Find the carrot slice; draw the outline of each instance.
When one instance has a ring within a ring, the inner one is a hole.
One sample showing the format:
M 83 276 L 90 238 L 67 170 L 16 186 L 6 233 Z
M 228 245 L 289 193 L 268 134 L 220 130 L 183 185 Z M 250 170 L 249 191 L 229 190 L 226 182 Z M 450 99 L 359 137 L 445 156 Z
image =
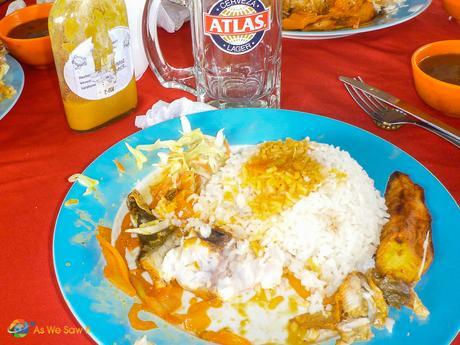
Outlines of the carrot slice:
M 128 268 L 123 258 L 119 252 L 110 244 L 104 236 L 98 234 L 96 237 L 100 245 L 103 254 L 107 264 L 104 269 L 104 274 L 109 281 L 115 286 L 120 289 L 125 293 L 130 296 L 134 296 L 136 292 L 129 280 L 129 273 Z
M 110 243 L 111 239 L 111 235 L 112 229 L 101 225 L 98 225 L 97 230 L 97 234 L 103 237 L 106 241 Z
M 290 285 L 297 293 L 298 295 L 304 299 L 305 299 L 311 295 L 311 293 L 306 289 L 303 286 L 298 278 L 296 278 L 292 272 L 288 272 L 283 275 L 287 278 Z
M 184 328 L 188 330 L 198 334 L 208 328 L 211 323 L 211 320 L 207 313 L 210 308 L 218 308 L 222 306 L 222 302 L 216 298 L 211 300 L 205 301 L 201 301 L 191 305 L 188 310 L 183 321 Z

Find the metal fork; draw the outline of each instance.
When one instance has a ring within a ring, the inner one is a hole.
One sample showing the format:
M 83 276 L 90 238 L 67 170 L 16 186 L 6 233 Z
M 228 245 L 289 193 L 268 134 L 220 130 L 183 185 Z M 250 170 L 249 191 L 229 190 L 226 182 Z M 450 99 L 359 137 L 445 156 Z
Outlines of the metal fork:
M 350 85 L 344 84 L 345 88 L 358 105 L 367 113 L 378 127 L 388 130 L 396 130 L 405 124 L 412 124 L 423 128 L 443 138 L 459 148 L 460 148 L 460 141 L 426 123 L 413 118 L 400 110 L 395 108 L 393 108 L 368 94 Z M 357 77 L 353 79 L 363 82 L 362 77 Z

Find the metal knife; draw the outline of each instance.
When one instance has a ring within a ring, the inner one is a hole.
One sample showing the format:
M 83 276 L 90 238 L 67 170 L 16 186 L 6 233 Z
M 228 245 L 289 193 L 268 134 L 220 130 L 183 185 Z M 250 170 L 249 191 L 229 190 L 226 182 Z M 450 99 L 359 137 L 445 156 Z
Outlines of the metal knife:
M 398 109 L 419 120 L 430 125 L 438 130 L 447 134 L 459 140 L 460 140 L 460 130 L 457 129 L 439 120 L 406 102 L 394 96 L 358 80 L 346 77 L 340 77 L 339 79 L 343 82 L 352 86 L 386 103 L 393 107 Z

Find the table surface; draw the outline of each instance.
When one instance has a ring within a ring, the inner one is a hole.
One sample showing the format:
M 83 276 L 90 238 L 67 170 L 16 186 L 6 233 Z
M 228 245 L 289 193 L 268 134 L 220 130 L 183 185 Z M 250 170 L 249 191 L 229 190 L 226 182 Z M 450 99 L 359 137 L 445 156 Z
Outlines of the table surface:
M 31 334 L 20 340 L 13 339 L 5 330 L 12 321 L 19 318 L 35 322 L 37 326 L 79 327 L 77 322 L 63 300 L 56 281 L 52 260 L 52 240 L 54 223 L 62 200 L 70 186 L 66 179 L 74 173 L 80 172 L 95 158 L 114 143 L 137 130 L 134 125 L 135 115 L 142 114 L 158 100 L 170 101 L 189 94 L 180 91 L 162 88 L 149 70 L 138 83 L 139 105 L 133 114 L 97 131 L 81 134 L 68 129 L 54 69 L 38 70 L 23 65 L 26 77 L 23 94 L 14 108 L 0 123 L 0 240 L 3 250 L 0 261 L 1 300 L 0 327 L 0 344 L 92 344 L 88 335 L 45 335 Z M 283 40 L 282 73 L 282 108 L 311 112 L 338 119 L 372 132 L 405 150 L 432 171 L 449 190 L 458 202 L 460 198 L 460 150 L 429 132 L 414 126 L 407 126 L 391 133 L 377 128 L 352 100 L 337 79 L 339 75 L 355 76 L 359 75 L 369 82 L 433 114 L 453 126 L 460 128 L 460 120 L 443 116 L 427 106 L 419 99 L 414 89 L 409 61 L 413 51 L 424 44 L 439 40 L 460 38 L 460 25 L 449 20 L 441 5 L 441 0 L 436 0 L 426 12 L 415 19 L 393 28 L 335 40 L 309 41 Z M 176 34 L 161 33 L 161 41 L 166 57 L 177 66 L 191 65 L 190 29 L 186 27 Z M 460 345 L 459 338 L 453 343 Z

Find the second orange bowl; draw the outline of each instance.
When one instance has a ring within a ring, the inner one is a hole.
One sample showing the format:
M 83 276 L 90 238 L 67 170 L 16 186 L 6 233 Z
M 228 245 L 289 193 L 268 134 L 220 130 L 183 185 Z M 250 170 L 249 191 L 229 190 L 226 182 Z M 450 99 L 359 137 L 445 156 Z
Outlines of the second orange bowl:
M 460 40 L 449 40 L 445 41 L 440 41 L 425 45 L 417 50 L 413 55 L 411 61 L 415 86 L 418 94 L 428 105 L 450 116 L 456 117 L 460 117 L 460 86 L 458 85 L 447 83 L 432 77 L 420 69 L 419 64 L 423 59 L 431 56 L 435 56 L 447 54 L 460 54 Z
M 443 4 L 446 11 L 453 17 L 459 21 L 460 21 L 460 1 L 458 0 L 443 0 Z
M 46 4 L 32 5 L 16 11 L 0 20 L 0 38 L 5 44 L 12 55 L 22 62 L 37 67 L 45 67 L 49 65 L 53 62 L 53 58 L 49 36 L 26 39 L 17 39 L 8 37 L 9 32 L 14 28 L 21 24 L 37 19 L 48 18 L 52 5 L 53 4 L 47 3 Z

